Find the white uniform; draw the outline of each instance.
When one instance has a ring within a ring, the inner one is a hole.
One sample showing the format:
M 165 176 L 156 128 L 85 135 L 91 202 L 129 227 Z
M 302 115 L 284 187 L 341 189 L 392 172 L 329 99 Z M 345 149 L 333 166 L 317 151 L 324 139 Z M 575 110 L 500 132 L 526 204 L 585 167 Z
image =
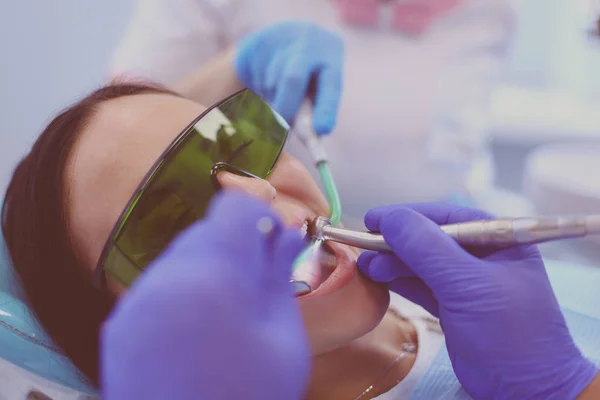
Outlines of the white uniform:
M 297 19 L 311 20 L 339 33 L 345 42 L 344 88 L 338 123 L 333 134 L 326 139 L 326 146 L 342 200 L 345 225 L 352 226 L 361 225 L 364 213 L 373 206 L 410 201 L 448 200 L 452 195 L 467 195 L 466 183 L 477 160 L 488 160 L 482 151 L 489 94 L 505 57 L 515 26 L 514 0 L 467 0 L 434 22 L 424 34 L 415 37 L 402 33 L 392 27 L 390 10 L 399 3 L 392 0 L 380 4 L 378 25 L 368 28 L 345 23 L 339 13 L 337 0 L 139 0 L 136 15 L 114 58 L 113 73 L 137 74 L 168 84 L 189 73 L 251 31 L 282 20 Z M 307 164 L 309 159 L 298 141 L 290 140 L 289 151 Z

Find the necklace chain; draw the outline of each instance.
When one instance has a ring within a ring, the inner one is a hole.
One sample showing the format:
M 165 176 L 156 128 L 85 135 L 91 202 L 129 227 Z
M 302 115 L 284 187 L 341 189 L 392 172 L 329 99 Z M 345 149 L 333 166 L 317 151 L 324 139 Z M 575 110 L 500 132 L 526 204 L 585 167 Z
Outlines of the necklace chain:
M 378 379 L 358 396 L 353 400 L 359 400 L 363 398 L 375 388 L 375 384 L 383 380 L 394 366 L 402 359 L 408 355 L 416 353 L 416 345 L 411 342 L 407 342 L 402 345 L 402 350 L 398 356 L 388 365 L 385 368 L 380 375 Z
M 397 363 L 405 357 L 410 354 L 415 354 L 417 351 L 417 347 L 410 336 L 404 331 L 401 331 L 404 337 L 405 343 L 402 344 L 401 350 L 398 356 L 382 370 L 382 372 L 376 380 L 358 396 L 353 400 L 358 400 L 362 399 L 373 390 L 376 386 L 378 384 L 385 379 L 387 375 Z M 394 309 L 390 309 L 396 316 L 405 321 L 409 320 L 402 315 Z

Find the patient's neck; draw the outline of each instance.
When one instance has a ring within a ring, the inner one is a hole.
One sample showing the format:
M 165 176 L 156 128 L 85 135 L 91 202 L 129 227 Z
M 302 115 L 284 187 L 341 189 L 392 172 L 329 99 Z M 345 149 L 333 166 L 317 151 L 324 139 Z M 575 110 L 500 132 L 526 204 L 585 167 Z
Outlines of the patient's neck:
M 388 391 L 407 375 L 413 365 L 417 354 L 408 354 L 398 361 L 386 376 L 384 380 L 380 381 L 383 370 L 398 357 L 402 351 L 402 345 L 407 342 L 407 337 L 412 343 L 417 344 L 417 336 L 416 331 L 410 323 L 389 310 L 379 325 L 370 333 L 356 340 L 347 346 L 316 357 L 314 361 L 312 377 L 307 398 L 311 400 L 332 399 L 354 399 L 366 390 L 370 385 L 376 385 L 363 399 L 370 399 Z

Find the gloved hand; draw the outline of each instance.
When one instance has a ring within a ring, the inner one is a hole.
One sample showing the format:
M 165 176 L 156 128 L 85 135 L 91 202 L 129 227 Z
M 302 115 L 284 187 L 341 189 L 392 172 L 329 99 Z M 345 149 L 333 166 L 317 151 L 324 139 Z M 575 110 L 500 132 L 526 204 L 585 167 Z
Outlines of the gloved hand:
M 151 399 L 301 399 L 308 381 L 310 354 L 301 315 L 289 282 L 293 261 L 305 244 L 299 232 L 286 230 L 275 214 L 266 206 L 241 194 L 225 193 L 213 202 L 206 218 L 184 231 L 132 286 L 120 301 L 102 331 L 102 368 L 103 398 L 110 400 Z
M 341 95 L 342 79 L 343 43 L 339 37 L 310 22 L 293 21 L 279 23 L 250 35 L 239 45 L 235 58 L 235 66 L 238 77 L 247 87 L 260 95 L 292 125 L 304 99 L 307 95 L 311 78 L 315 78 L 313 124 L 315 132 L 322 135 L 330 133 L 335 126 Z
M 490 218 L 486 214 L 474 210 L 443 204 L 423 204 L 407 206 L 392 206 L 371 210 L 365 217 L 366 226 L 372 230 L 381 232 L 396 254 L 363 253 L 358 261 L 360 270 L 375 281 L 388 282 L 391 290 L 419 304 L 440 318 L 454 370 L 460 382 L 475 399 L 573 399 L 591 382 L 597 371 L 594 365 L 583 357 L 570 335 L 549 281 L 544 265 L 536 247 L 525 246 L 502 250 L 482 249 L 469 253 L 461 248 L 452 238 L 439 229 L 438 225 Z

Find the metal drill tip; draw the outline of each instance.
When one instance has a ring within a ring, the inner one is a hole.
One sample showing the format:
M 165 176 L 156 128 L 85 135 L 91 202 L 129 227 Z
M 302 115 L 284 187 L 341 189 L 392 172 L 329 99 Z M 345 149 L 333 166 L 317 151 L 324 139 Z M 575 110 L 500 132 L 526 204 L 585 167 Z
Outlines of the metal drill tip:
M 323 229 L 328 226 L 331 226 L 332 224 L 330 220 L 324 217 L 317 217 L 309 222 L 307 229 L 308 234 L 312 237 L 316 239 L 322 239 L 323 235 Z
M 311 237 L 315 237 L 315 236 L 317 232 L 317 220 L 321 217 L 317 217 L 309 222 L 307 226 L 307 234 Z

